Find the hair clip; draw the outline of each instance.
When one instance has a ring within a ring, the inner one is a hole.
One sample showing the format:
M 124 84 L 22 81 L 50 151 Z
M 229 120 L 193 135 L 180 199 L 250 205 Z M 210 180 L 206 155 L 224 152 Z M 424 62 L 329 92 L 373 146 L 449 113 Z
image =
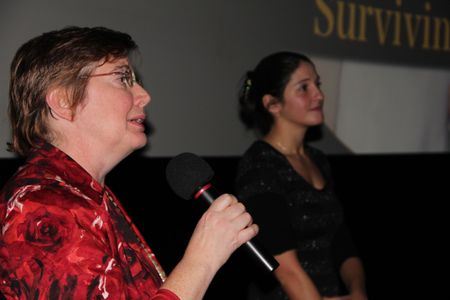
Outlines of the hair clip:
M 245 82 L 245 90 L 247 91 L 251 88 L 252 82 L 250 78 L 247 78 Z

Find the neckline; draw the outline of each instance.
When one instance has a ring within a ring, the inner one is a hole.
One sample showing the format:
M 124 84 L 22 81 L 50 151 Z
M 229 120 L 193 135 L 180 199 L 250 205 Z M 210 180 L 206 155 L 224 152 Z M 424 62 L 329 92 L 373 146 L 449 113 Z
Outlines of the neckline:
M 324 192 L 328 185 L 328 182 L 321 167 L 317 162 L 313 155 L 311 153 L 309 145 L 305 145 L 305 154 L 309 156 L 310 158 L 315 164 L 320 173 L 324 180 L 324 185 L 320 188 L 315 187 L 315 186 L 304 178 L 301 174 L 297 172 L 289 161 L 287 157 L 277 149 L 269 143 L 262 139 L 259 141 L 266 145 L 276 153 L 277 155 L 282 157 L 282 158 L 288 166 L 290 170 L 300 178 L 305 183 L 312 189 L 319 192 Z

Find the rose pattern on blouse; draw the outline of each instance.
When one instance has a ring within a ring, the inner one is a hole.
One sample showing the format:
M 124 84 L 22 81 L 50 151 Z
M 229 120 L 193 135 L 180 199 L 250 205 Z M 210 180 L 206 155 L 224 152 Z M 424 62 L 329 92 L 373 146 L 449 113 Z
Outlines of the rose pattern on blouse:
M 161 267 L 143 238 L 126 213 L 118 200 L 108 188 L 100 185 L 80 166 L 67 155 L 52 145 L 44 143 L 40 148 L 33 151 L 26 162 L 6 184 L 0 194 L 0 300 L 2 295 L 8 299 L 179 299 L 176 295 L 160 287 L 165 277 Z
M 70 234 L 71 228 L 71 224 L 66 220 L 60 216 L 50 214 L 45 207 L 40 207 L 35 212 L 29 213 L 25 216 L 25 222 L 18 226 L 18 235 L 23 235 L 26 241 L 27 241 L 32 245 L 39 247 L 43 247 L 45 251 L 53 252 L 62 247 L 65 239 Z

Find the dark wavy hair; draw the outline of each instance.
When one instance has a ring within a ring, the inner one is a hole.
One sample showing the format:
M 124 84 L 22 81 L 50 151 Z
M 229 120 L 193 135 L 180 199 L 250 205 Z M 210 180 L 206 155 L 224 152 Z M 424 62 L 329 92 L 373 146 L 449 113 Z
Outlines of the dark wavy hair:
M 238 97 L 239 101 L 239 115 L 241 120 L 248 129 L 257 129 L 263 135 L 267 134 L 273 124 L 273 116 L 267 111 L 262 102 L 263 96 L 267 94 L 273 96 L 278 101 L 282 102 L 285 88 L 290 79 L 293 72 L 299 67 L 302 62 L 307 62 L 314 66 L 313 62 L 305 55 L 299 53 L 283 51 L 271 54 L 263 58 L 257 65 L 254 70 L 248 72 L 244 75 Z
M 8 150 L 24 156 L 34 147 L 39 147 L 40 141 L 51 141 L 52 135 L 48 127 L 47 121 L 50 114 L 50 110 L 46 102 L 46 94 L 51 87 L 64 87 L 68 94 L 72 111 L 79 105 L 84 98 L 89 75 L 94 69 L 99 61 L 109 62 L 121 58 L 129 57 L 132 52 L 137 49 L 137 45 L 128 34 L 101 27 L 77 27 L 71 26 L 59 30 L 47 32 L 30 40 L 21 46 L 16 53 L 11 65 L 9 96 L 10 100 L 8 109 L 12 130 L 12 141 L 8 143 Z

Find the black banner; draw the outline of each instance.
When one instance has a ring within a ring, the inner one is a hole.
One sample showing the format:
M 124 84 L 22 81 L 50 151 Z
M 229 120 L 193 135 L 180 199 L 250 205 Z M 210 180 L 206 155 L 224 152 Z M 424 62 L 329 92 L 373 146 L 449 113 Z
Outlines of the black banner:
M 304 44 L 309 51 L 335 57 L 380 61 L 395 63 L 430 65 L 446 68 L 450 68 L 450 0 L 309 0 L 302 3 L 301 16 L 301 38 L 309 43 Z

